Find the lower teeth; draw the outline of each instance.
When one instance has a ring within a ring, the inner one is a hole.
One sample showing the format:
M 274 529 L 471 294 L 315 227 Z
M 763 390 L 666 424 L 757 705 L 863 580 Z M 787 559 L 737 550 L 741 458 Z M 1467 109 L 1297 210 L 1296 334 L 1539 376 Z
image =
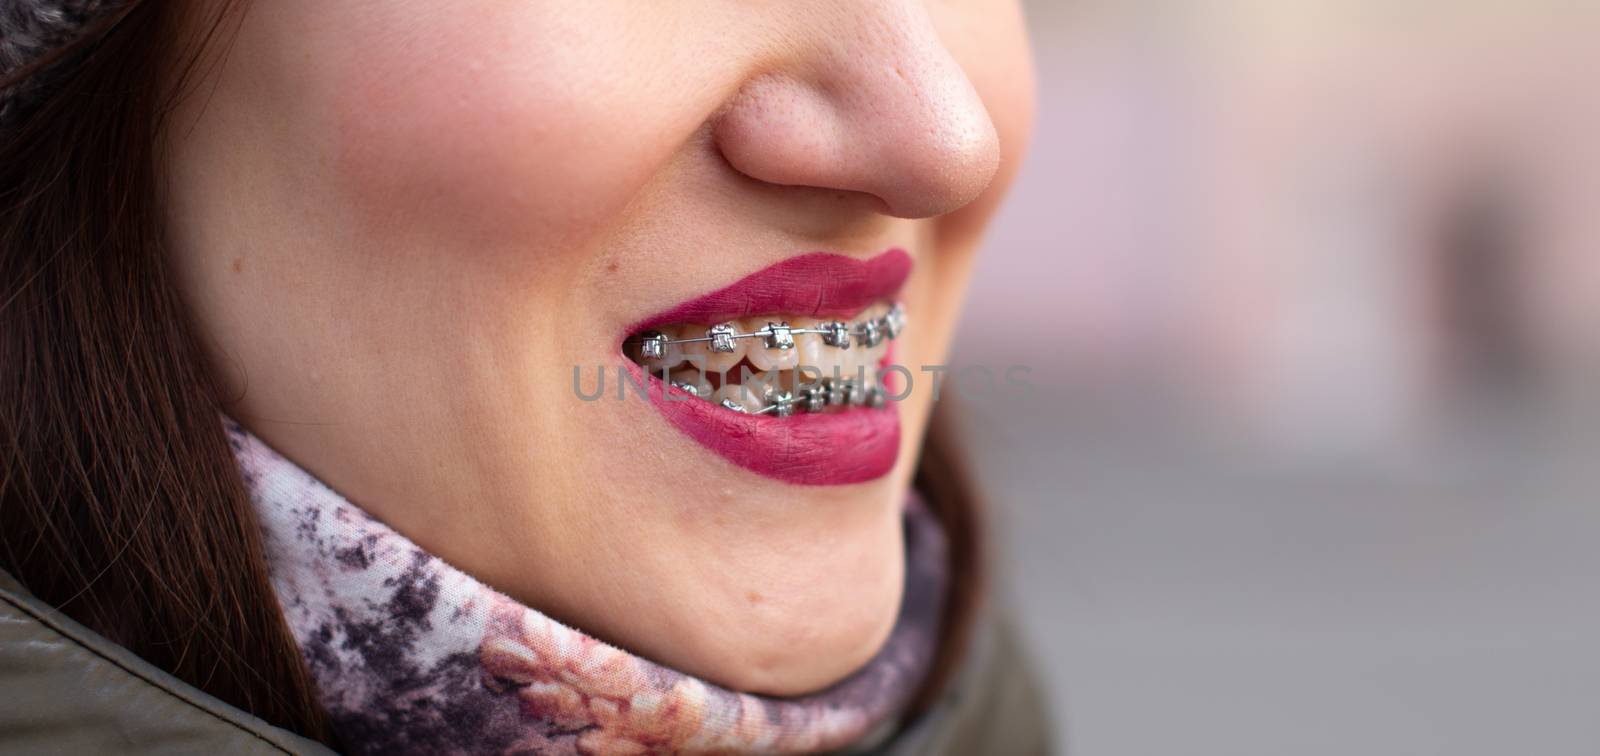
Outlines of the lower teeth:
M 794 383 L 797 375 L 819 375 L 821 371 L 805 368 L 783 377 L 790 380 L 777 381 L 756 378 L 746 372 L 743 382 L 727 382 L 728 376 L 721 376 L 723 388 L 719 390 L 708 390 L 708 382 L 672 379 L 671 370 L 658 375 L 679 391 L 739 413 L 785 417 L 798 413 L 822 413 L 831 409 L 858 408 L 880 409 L 887 405 L 888 394 L 875 370 L 870 378 L 861 370 L 852 378 L 837 376 L 802 382 L 790 390 L 782 386 Z

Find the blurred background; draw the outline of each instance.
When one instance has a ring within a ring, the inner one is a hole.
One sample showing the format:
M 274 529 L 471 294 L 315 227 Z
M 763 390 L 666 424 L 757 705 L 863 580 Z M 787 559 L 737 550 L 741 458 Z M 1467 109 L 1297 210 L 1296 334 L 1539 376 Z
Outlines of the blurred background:
M 1041 102 L 1031 155 L 985 248 L 952 363 L 1030 367 L 1031 397 L 985 392 L 946 398 L 973 448 L 979 479 L 995 510 L 1008 590 L 1050 685 L 1060 748 L 1076 756 L 1175 754 L 1600 754 L 1600 2 L 1378 0 L 1166 3 L 1135 0 L 1030 1 Z

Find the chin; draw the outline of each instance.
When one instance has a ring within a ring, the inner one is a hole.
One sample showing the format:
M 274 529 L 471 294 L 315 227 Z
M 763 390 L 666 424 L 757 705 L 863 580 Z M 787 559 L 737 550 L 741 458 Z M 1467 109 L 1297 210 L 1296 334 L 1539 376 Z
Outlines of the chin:
M 728 605 L 713 611 L 727 620 L 707 626 L 691 616 L 685 643 L 693 645 L 693 651 L 680 660 L 682 669 L 733 690 L 780 697 L 795 696 L 823 690 L 862 668 L 881 649 L 894 626 L 903 594 L 903 561 L 897 549 L 891 559 L 885 559 L 870 581 L 860 574 L 842 578 L 834 584 L 815 582 L 801 588 L 787 587 L 775 588 L 774 599 L 751 602 L 749 594 L 726 597 Z

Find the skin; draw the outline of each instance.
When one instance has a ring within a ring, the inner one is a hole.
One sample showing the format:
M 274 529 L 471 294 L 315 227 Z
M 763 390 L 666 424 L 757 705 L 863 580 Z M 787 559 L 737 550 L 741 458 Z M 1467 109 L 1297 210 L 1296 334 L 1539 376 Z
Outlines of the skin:
M 167 132 L 168 220 L 174 264 L 227 394 L 226 410 L 269 444 L 417 543 L 530 606 L 634 652 L 734 689 L 781 695 L 817 690 L 857 670 L 884 641 L 898 611 L 904 562 L 899 516 L 932 404 L 926 381 L 900 407 L 904 440 L 894 473 L 869 483 L 819 488 L 782 483 L 735 467 L 696 445 L 639 402 L 579 402 L 572 392 L 572 366 L 617 365 L 617 344 L 628 324 L 798 253 L 825 249 L 867 258 L 896 245 L 917 260 L 903 297 L 914 324 L 896 348 L 904 365 L 942 363 L 980 233 L 1014 172 L 1032 119 L 1032 75 L 1019 8 L 1001 0 L 747 2 L 743 0 L 476 0 L 466 3 L 274 0 L 229 21 L 226 54 L 214 45 L 207 77 L 181 104 Z

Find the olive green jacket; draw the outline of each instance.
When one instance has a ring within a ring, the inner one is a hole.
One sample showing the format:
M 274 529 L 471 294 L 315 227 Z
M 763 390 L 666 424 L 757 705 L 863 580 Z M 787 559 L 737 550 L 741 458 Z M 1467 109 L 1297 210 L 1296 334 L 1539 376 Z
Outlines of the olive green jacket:
M 328 754 L 332 751 L 222 702 L 160 670 L 39 601 L 4 571 L 0 571 L 0 754 L 60 753 L 64 754 L 169 753 L 240 754 Z M 962 669 L 925 713 L 909 723 L 876 752 L 888 754 L 1035 754 L 1049 752 L 1050 742 L 1042 702 L 1009 628 L 990 617 L 980 617 L 972 649 Z

